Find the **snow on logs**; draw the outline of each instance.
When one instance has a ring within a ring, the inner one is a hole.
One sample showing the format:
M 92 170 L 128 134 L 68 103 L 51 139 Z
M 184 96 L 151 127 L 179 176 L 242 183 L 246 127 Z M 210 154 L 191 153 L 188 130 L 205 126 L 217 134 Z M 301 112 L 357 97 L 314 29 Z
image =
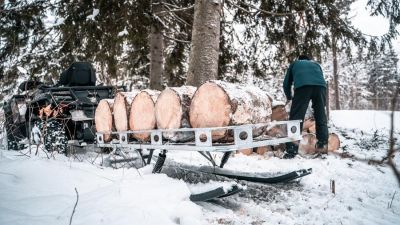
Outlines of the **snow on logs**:
M 196 88 L 192 86 L 184 86 L 180 87 L 173 87 L 167 88 L 163 91 L 162 91 L 157 100 L 155 106 L 155 115 L 157 124 L 157 128 L 162 129 L 169 129 L 188 128 L 190 127 L 189 120 L 189 109 L 192 97 L 196 90 Z M 192 140 L 194 139 L 194 132 L 174 132 L 166 132 L 162 135 L 167 139 L 177 142 L 182 142 Z
M 131 106 L 129 117 L 129 126 L 130 130 L 143 130 L 154 129 L 156 128 L 155 107 L 155 103 L 160 93 L 159 91 L 146 89 L 146 90 L 141 91 L 134 97 L 132 101 Z M 150 133 L 137 133 L 132 136 L 138 140 L 145 141 L 150 139 Z
M 99 102 L 99 103 L 96 109 L 95 114 L 95 123 L 96 131 L 99 132 L 111 132 L 113 128 L 113 118 L 112 111 L 114 100 L 112 99 L 104 99 Z M 105 134 L 103 135 L 103 139 L 106 143 L 107 142 L 111 140 L 111 135 L 109 134 Z
M 216 127 L 257 123 L 265 123 L 271 121 L 271 102 L 267 94 L 257 87 L 241 86 L 221 81 L 209 81 L 199 87 L 195 93 L 192 99 L 189 112 L 190 125 L 195 128 L 210 127 Z M 213 141 L 220 140 L 227 137 L 227 131 L 224 129 L 222 130 L 213 131 L 212 136 Z M 263 128 L 253 130 L 253 136 L 261 135 L 263 131 Z

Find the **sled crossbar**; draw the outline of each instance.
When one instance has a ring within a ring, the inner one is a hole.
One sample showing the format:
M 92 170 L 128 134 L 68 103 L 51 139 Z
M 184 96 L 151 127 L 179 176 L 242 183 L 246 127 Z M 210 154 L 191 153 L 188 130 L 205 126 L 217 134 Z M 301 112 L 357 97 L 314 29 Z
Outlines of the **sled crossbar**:
M 276 145 L 283 143 L 301 140 L 300 126 L 301 120 L 292 120 L 290 121 L 280 121 L 268 123 L 251 124 L 235 126 L 200 128 L 161 129 L 151 130 L 124 131 L 122 132 L 96 132 L 96 138 L 98 147 L 120 148 L 143 149 L 156 149 L 169 150 L 219 152 L 227 152 L 242 149 Z M 264 136 L 253 138 L 253 128 L 265 127 L 268 130 L 278 125 L 286 125 L 287 129 L 287 136 L 274 138 Z M 194 133 L 194 141 L 182 143 L 165 141 L 162 137 L 165 132 L 190 132 Z M 233 131 L 233 141 L 226 143 L 212 143 L 212 131 L 223 130 Z M 151 138 L 147 142 L 132 140 L 134 141 L 129 140 L 129 136 L 132 134 L 137 134 L 139 133 L 149 133 Z M 118 136 L 118 139 L 115 139 L 108 143 L 104 142 L 103 135 L 108 134 Z

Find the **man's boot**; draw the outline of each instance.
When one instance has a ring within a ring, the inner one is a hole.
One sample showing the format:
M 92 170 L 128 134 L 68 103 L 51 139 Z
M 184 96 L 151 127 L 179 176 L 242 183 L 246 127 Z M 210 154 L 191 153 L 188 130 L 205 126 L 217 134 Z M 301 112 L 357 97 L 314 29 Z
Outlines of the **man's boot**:
M 286 153 L 284 154 L 283 159 L 291 159 L 295 157 L 297 155 L 298 151 L 298 145 L 297 145 L 293 143 L 286 143 Z
M 328 154 L 328 144 L 325 142 L 317 142 L 316 145 L 316 153 L 319 154 Z

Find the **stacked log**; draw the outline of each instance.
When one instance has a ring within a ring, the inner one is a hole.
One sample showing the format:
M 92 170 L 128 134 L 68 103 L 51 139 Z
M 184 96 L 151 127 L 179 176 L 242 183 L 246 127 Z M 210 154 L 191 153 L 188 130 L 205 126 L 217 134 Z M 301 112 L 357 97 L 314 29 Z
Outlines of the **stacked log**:
M 303 134 L 302 137 L 303 138 L 300 142 L 299 147 L 299 153 L 302 155 L 310 155 L 315 154 L 317 153 L 316 148 L 317 139 L 315 134 L 311 133 L 306 133 L 308 134 Z M 340 141 L 338 135 L 334 133 L 330 133 L 332 134 L 329 134 L 328 143 L 328 152 L 333 152 L 339 149 L 340 147 Z
M 308 118 L 304 120 L 303 125 L 303 132 L 308 133 L 315 133 L 315 120 L 312 118 Z
M 134 91 L 130 92 L 121 92 L 117 93 L 114 99 L 113 110 L 114 118 L 114 122 L 116 131 L 127 131 L 128 129 L 128 125 L 129 113 L 131 106 L 133 100 L 139 92 L 140 91 Z
M 129 117 L 129 126 L 130 130 L 147 130 L 156 128 L 155 107 L 155 103 L 160 92 L 153 90 L 143 90 L 138 93 L 132 100 L 130 112 Z M 133 137 L 141 141 L 147 141 L 150 137 L 150 133 L 138 133 L 133 135 Z
M 338 150 L 340 147 L 340 140 L 338 135 L 334 133 L 332 133 L 329 135 L 328 144 L 328 151 L 332 152 Z
M 156 102 L 155 107 L 155 115 L 158 129 L 167 129 L 188 128 L 190 127 L 189 118 L 189 109 L 192 98 L 196 90 L 196 88 L 192 86 L 184 86 L 180 87 L 170 87 L 161 92 Z M 182 142 L 189 141 L 194 139 L 194 132 L 166 132 L 163 134 L 164 138 L 165 138 L 175 142 Z
M 99 102 L 99 103 L 96 109 L 95 114 L 95 123 L 96 131 L 99 132 L 111 132 L 113 128 L 113 118 L 112 111 L 114 100 L 112 99 L 104 99 Z M 103 137 L 104 142 L 107 142 L 111 140 L 111 135 L 109 134 L 104 134 Z
M 272 121 L 287 121 L 289 117 L 286 108 L 285 104 L 282 102 L 275 102 L 272 109 Z M 272 129 L 267 130 L 266 134 L 271 137 L 278 138 L 286 137 L 287 135 L 287 130 L 286 126 L 278 125 L 277 126 L 270 128 Z M 285 144 L 281 144 L 270 147 L 268 146 L 259 147 L 256 151 L 262 153 L 266 150 L 281 151 L 285 151 Z
M 274 103 L 276 104 L 272 107 L 272 111 L 271 120 L 274 121 L 285 121 L 289 119 L 289 116 L 284 103 L 278 102 L 279 103 Z
M 195 128 L 208 127 L 216 127 L 257 123 L 265 123 L 271 121 L 271 102 L 266 93 L 259 88 L 246 86 L 246 87 L 241 86 L 221 81 L 209 81 L 199 87 L 195 93 L 192 99 L 189 112 L 190 125 Z M 213 141 L 221 140 L 229 136 L 226 128 L 212 132 L 212 137 Z M 253 135 L 256 136 L 260 135 L 265 131 L 265 127 L 253 129 Z

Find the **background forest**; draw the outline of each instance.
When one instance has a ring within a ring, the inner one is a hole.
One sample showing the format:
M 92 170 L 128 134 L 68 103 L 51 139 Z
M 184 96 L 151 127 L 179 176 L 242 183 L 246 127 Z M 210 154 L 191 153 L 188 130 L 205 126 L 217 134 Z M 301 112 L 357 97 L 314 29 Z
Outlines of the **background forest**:
M 195 26 L 210 26 L 206 24 L 194 24 L 194 15 L 204 2 L 218 4 L 219 36 L 219 48 L 218 73 L 216 78 L 239 83 L 256 85 L 269 92 L 278 100 L 285 100 L 281 88 L 286 68 L 291 61 L 300 53 L 312 55 L 315 60 L 321 63 L 330 86 L 330 104 L 332 109 L 389 109 L 389 101 L 400 81 L 396 46 L 398 31 L 397 26 L 400 22 L 400 2 L 396 0 L 368 0 L 366 7 L 372 15 L 385 16 L 389 25 L 387 33 L 381 36 L 372 36 L 363 33 L 352 25 L 350 9 L 355 0 L 222 0 L 125 0 L 115 1 L 93 0 L 10 0 L 0 2 L 0 100 L 16 92 L 16 86 L 25 79 L 37 79 L 53 85 L 57 83 L 60 73 L 75 61 L 88 61 L 93 63 L 96 69 L 99 84 L 126 85 L 129 90 L 136 88 L 146 88 L 161 89 L 166 86 L 178 86 L 186 84 L 193 36 L 192 31 Z

